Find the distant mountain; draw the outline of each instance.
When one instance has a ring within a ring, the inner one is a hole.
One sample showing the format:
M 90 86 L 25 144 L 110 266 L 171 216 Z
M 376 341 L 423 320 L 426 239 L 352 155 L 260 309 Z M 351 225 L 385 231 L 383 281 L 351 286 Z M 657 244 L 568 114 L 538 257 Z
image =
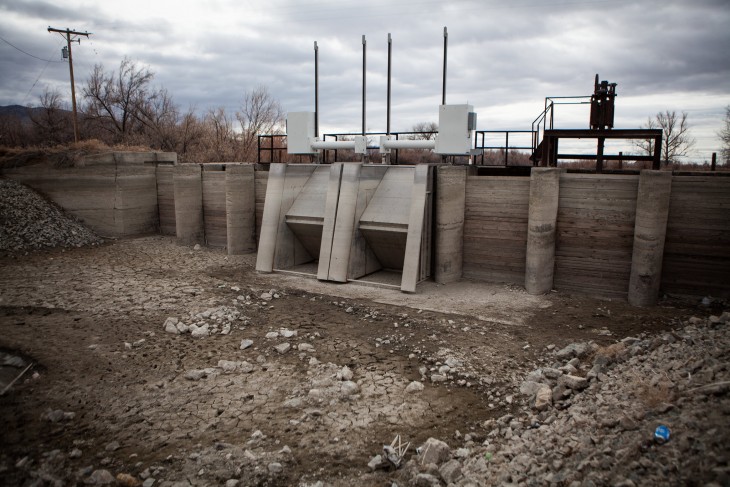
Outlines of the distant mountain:
M 22 124 L 28 124 L 32 123 L 30 116 L 33 112 L 42 110 L 41 108 L 37 108 L 27 107 L 19 105 L 9 105 L 7 106 L 0 106 L 0 117 L 16 117 L 21 120 Z

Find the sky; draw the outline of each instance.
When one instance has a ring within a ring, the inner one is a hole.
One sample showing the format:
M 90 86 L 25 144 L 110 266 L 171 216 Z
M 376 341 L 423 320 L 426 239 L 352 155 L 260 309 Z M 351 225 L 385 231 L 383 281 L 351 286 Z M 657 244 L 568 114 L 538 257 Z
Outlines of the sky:
M 443 28 L 448 27 L 447 103 L 471 103 L 478 115 L 478 130 L 528 130 L 543 108 L 546 96 L 590 96 L 595 75 L 617 84 L 615 128 L 638 128 L 660 111 L 687 112 L 696 145 L 689 159 L 703 161 L 722 148 L 718 136 L 730 95 L 730 0 L 366 0 L 205 0 L 67 0 L 52 3 L 44 0 L 0 0 L 0 105 L 36 105 L 45 88 L 58 89 L 70 103 L 69 69 L 60 52 L 66 39 L 47 31 L 48 26 L 93 33 L 72 46 L 77 96 L 96 63 L 114 71 L 125 56 L 155 73 L 154 84 L 167 90 L 184 110 L 191 107 L 199 114 L 221 106 L 235 113 L 247 92 L 264 85 L 287 111 L 314 111 L 314 41 L 319 45 L 319 84 L 320 132 L 360 132 L 362 111 L 362 35 L 367 37 L 367 131 L 386 130 L 387 36 L 392 35 L 392 130 L 408 131 L 417 122 L 437 121 L 442 88 Z M 589 108 L 582 105 L 556 107 L 555 128 L 588 128 Z

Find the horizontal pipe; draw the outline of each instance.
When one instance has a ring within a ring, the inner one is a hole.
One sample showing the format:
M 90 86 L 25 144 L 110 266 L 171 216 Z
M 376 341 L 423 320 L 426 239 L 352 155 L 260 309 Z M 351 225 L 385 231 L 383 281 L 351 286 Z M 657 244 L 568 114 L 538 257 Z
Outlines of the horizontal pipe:
M 355 149 L 355 141 L 350 140 L 348 141 L 318 141 L 312 142 L 312 149 L 330 150 L 339 149 Z
M 382 141 L 382 148 L 387 149 L 435 149 L 435 140 L 400 140 L 386 140 Z

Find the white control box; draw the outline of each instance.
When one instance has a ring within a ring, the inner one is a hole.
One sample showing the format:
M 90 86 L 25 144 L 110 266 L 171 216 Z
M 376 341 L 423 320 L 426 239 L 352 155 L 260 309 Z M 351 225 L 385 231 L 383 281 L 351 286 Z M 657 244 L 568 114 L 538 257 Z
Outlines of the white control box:
M 315 139 L 315 112 L 289 112 L 287 115 L 286 125 L 287 139 L 287 152 L 290 154 L 313 154 L 317 152 L 312 147 L 312 143 Z
M 465 104 L 463 105 L 441 105 L 439 108 L 439 131 L 436 139 L 435 152 L 442 155 L 470 155 L 473 144 L 473 133 L 476 129 L 476 114 L 473 110 L 473 106 Z

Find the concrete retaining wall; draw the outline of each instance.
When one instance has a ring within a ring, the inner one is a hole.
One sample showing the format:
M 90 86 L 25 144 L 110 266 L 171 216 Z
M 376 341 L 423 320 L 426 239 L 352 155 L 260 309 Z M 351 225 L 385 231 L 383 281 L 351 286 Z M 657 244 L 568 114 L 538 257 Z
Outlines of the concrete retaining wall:
M 269 172 L 261 170 L 256 170 L 254 175 L 255 195 L 255 215 L 256 241 L 257 243 L 261 234 L 261 229 L 263 218 L 264 205 L 267 188 Z
M 203 217 L 205 237 L 206 244 L 212 247 L 223 248 L 227 247 L 226 190 L 226 173 L 223 166 L 219 165 L 206 165 L 202 166 L 202 191 Z
M 710 176 L 672 176 L 670 190 L 666 176 L 646 173 L 639 176 L 572 174 L 559 174 L 558 202 L 554 236 L 554 272 L 552 281 L 531 290 L 539 293 L 548 288 L 600 296 L 627 298 L 636 305 L 651 304 L 656 298 L 657 281 L 662 292 L 730 297 L 730 177 Z M 1 175 L 24 183 L 42 193 L 103 236 L 121 236 L 151 233 L 176 234 L 183 244 L 204 243 L 238 253 L 255 250 L 261 231 L 269 172 L 254 164 L 176 165 L 175 153 L 109 153 L 91 156 L 76 167 L 63 168 L 35 165 L 3 170 Z M 531 179 L 522 177 L 475 176 L 462 168 L 445 167 L 436 179 L 434 229 L 436 279 L 444 284 L 463 277 L 480 280 L 526 285 L 527 274 Z M 656 195 L 660 195 L 668 211 L 664 225 L 664 211 L 658 211 Z M 534 187 L 540 178 L 532 178 Z M 463 221 L 458 215 L 463 207 Z
M 674 176 L 672 182 L 665 244 L 661 286 L 666 292 L 674 293 L 708 295 L 716 297 L 730 297 L 730 177 L 690 176 Z
M 561 174 L 555 255 L 555 269 L 554 288 L 570 292 L 579 292 L 612 297 L 626 297 L 631 269 L 637 194 L 639 182 L 639 176 L 598 175 L 590 174 Z
M 553 280 L 533 292 L 541 293 L 550 288 L 571 292 L 607 297 L 627 298 L 635 305 L 652 305 L 662 292 L 730 297 L 730 178 L 714 176 L 671 176 L 653 171 L 643 171 L 641 176 L 625 175 L 561 174 L 559 181 Z M 530 178 L 471 176 L 467 178 L 464 226 L 463 277 L 522 285 L 528 281 L 524 262 L 529 261 L 528 226 Z
M 156 167 L 157 189 L 157 201 L 159 216 L 159 225 L 160 233 L 164 235 L 176 235 L 175 206 L 173 176 L 173 164 L 161 164 Z
M 113 152 L 88 156 L 74 168 L 57 168 L 45 165 L 33 165 L 2 170 L 3 176 L 20 181 L 48 197 L 102 236 L 120 236 L 144 234 L 158 232 L 159 226 L 156 168 L 157 163 L 174 163 L 177 156 L 173 153 L 124 153 Z
M 530 179 L 522 177 L 498 177 L 468 176 L 466 183 L 466 203 L 464 225 L 464 242 L 463 273 L 464 277 L 492 282 L 505 282 L 523 285 L 525 277 L 525 267 L 530 185 Z

